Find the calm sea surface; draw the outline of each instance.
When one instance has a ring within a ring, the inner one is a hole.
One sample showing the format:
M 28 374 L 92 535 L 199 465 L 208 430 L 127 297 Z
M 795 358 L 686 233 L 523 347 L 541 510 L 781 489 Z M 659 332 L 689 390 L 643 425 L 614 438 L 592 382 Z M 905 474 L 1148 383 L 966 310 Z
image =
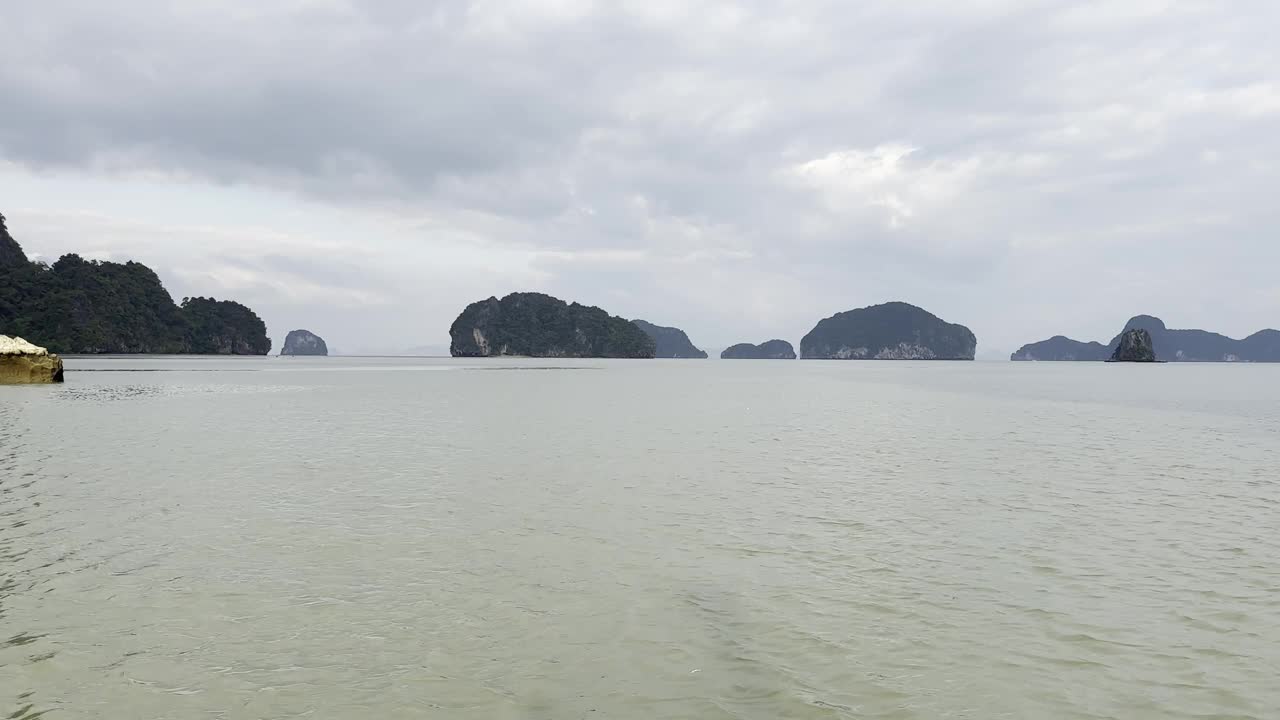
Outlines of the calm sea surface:
M 564 718 L 1280 719 L 1280 366 L 810 362 L 73 358 L 63 387 L 0 387 L 0 718 L 35 718 L 447 718 L 557 720 Z

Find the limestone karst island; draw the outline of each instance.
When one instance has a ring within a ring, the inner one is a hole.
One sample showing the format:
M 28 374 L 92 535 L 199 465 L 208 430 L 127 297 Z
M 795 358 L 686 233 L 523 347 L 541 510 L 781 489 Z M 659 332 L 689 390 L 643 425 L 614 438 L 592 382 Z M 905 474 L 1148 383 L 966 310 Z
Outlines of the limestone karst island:
M 1269 329 L 1259 331 L 1242 340 L 1234 339 L 1221 334 L 1197 329 L 1169 329 L 1161 319 L 1148 315 L 1140 315 L 1130 319 L 1118 335 L 1105 345 L 1099 342 L 1081 342 L 1060 335 L 1046 340 L 1025 345 L 1010 356 L 1012 361 L 1104 361 L 1112 358 L 1126 332 L 1136 329 L 1146 330 L 1150 336 L 1154 353 L 1161 361 L 1178 362 L 1250 362 L 1263 363 L 1280 362 L 1280 331 Z
M 57 354 L 130 354 L 137 353 L 266 355 L 272 346 L 264 323 L 251 309 L 235 302 L 199 297 L 185 298 L 177 305 L 151 269 L 138 262 L 119 263 L 87 260 L 75 254 L 66 254 L 51 265 L 29 261 L 21 247 L 9 233 L 4 217 L 0 214 L 0 333 L 24 338 Z
M 975 335 L 965 326 L 946 322 L 919 307 L 901 302 L 890 302 L 883 304 L 842 312 L 820 321 L 801 341 L 801 357 L 807 359 L 942 360 L 974 360 L 977 342 Z
M 598 307 L 570 304 L 546 294 L 526 292 L 509 294 L 500 300 L 495 297 L 473 303 L 466 307 L 450 327 L 450 353 L 456 357 L 517 356 L 571 358 L 655 358 L 656 342 L 639 327 L 626 319 L 611 315 Z
M 797 356 L 791 343 L 778 339 L 773 339 L 759 344 L 743 343 L 736 344 L 725 349 L 721 354 L 721 359 L 754 359 L 777 360 L 795 360 Z
M 289 331 L 279 355 L 284 356 L 328 356 L 328 347 L 323 338 L 305 329 Z

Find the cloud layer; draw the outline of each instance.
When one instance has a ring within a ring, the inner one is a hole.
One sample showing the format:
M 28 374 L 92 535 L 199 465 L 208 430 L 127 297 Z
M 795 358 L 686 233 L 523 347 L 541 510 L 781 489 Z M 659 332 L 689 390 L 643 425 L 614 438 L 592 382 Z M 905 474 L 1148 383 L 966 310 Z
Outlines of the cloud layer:
M 1240 335 L 1280 323 L 1275 162 L 1280 155 L 1280 53 L 1268 34 L 1280 24 L 1280 7 L 1264 0 L 1083 2 L 589 2 L 263 0 L 255 3 L 130 1 L 105 5 L 52 0 L 6 9 L 10 33 L 0 51 L 0 206 L 28 250 L 138 257 L 157 266 L 177 295 L 214 293 L 251 302 L 278 336 L 305 323 L 343 349 L 386 349 L 439 343 L 461 305 L 489 294 L 532 287 L 689 330 L 695 341 L 714 346 L 781 336 L 796 340 L 819 318 L 850 307 L 903 298 L 972 327 L 989 352 L 1059 333 L 1108 338 L 1131 313 L 1160 313 L 1171 325 L 1206 326 Z

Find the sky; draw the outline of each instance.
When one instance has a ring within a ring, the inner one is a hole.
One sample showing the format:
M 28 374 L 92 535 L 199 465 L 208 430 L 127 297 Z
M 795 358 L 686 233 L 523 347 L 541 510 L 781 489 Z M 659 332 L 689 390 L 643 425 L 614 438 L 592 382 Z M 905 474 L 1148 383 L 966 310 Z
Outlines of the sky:
M 343 353 L 375 353 L 447 347 L 449 324 L 470 301 L 531 289 L 684 330 L 704 349 L 779 337 L 796 343 L 818 320 L 840 311 L 892 300 L 909 301 L 977 333 L 980 357 L 997 357 L 1054 334 L 1107 341 L 1132 314 L 1155 314 L 1174 327 L 1205 327 L 1237 337 L 1280 324 L 1280 42 L 1280 4 L 1270 0 L 1107 0 L 675 1 L 347 0 L 119 0 L 5 2 L 0 59 L 0 211 L 30 256 L 48 259 L 73 251 L 95 259 L 140 260 L 157 271 L 174 298 L 200 295 L 242 301 L 262 315 L 278 348 L 289 329 L 310 328 Z

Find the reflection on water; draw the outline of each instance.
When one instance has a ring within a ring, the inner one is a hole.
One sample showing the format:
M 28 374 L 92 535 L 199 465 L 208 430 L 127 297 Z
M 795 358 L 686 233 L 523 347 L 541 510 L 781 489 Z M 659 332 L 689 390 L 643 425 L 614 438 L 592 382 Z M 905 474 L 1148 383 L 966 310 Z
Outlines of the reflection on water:
M 1277 483 L 1280 368 L 1173 367 L 1140 373 L 1127 368 L 938 364 L 556 362 L 556 369 L 596 369 L 593 373 L 416 372 L 445 369 L 552 369 L 543 361 L 297 361 L 224 361 L 250 371 L 208 382 L 218 360 L 93 360 L 91 367 L 160 366 L 170 373 L 72 373 L 64 387 L 0 391 L 0 717 L 21 718 L 762 718 L 1280 718 L 1280 581 Z

